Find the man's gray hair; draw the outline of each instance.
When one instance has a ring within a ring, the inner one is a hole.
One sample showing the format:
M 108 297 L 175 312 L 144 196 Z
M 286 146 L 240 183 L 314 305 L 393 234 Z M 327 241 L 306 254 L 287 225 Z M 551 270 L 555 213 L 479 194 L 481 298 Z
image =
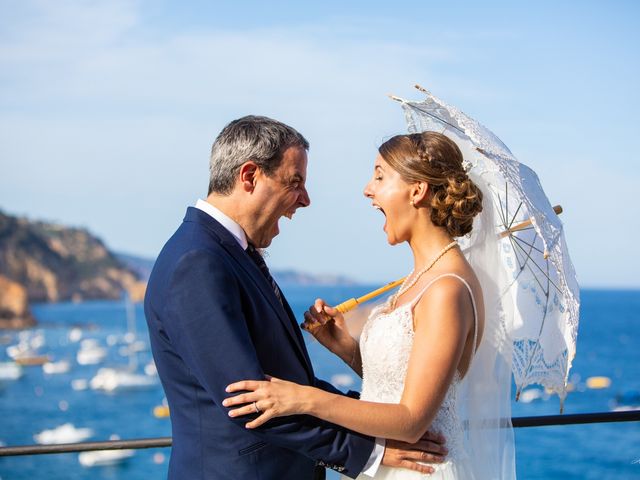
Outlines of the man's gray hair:
M 284 151 L 290 147 L 298 147 L 308 150 L 310 144 L 301 134 L 291 127 L 278 121 L 262 116 L 246 116 L 229 123 L 221 132 L 213 143 L 210 160 L 210 177 L 208 193 L 227 195 L 233 191 L 241 165 L 250 160 L 256 163 L 267 176 L 271 176 L 280 165 Z

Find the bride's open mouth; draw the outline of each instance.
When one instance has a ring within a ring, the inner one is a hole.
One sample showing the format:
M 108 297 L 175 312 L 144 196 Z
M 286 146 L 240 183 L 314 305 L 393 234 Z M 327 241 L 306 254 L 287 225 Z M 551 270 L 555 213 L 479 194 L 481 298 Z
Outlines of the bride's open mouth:
M 383 226 L 383 230 L 386 231 L 387 222 L 386 221 L 386 214 L 384 210 L 378 205 L 374 203 L 372 205 L 375 209 L 379 211 L 383 214 L 385 218 L 385 222 Z

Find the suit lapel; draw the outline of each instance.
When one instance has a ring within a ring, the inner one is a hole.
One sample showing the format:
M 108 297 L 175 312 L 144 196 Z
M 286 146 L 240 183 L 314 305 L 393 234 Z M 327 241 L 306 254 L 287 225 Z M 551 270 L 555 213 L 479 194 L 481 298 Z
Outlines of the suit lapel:
M 238 243 L 231 233 L 209 215 L 193 207 L 189 207 L 185 220 L 195 221 L 210 231 L 216 236 L 223 247 L 245 271 L 267 300 L 288 332 L 302 359 L 310 379 L 313 384 L 313 372 L 303 338 L 294 315 L 283 294 L 283 303 L 281 304 L 267 279 L 254 262 Z
M 301 329 L 298 325 L 294 314 L 289 304 L 284 295 L 282 295 L 283 305 L 285 309 L 288 316 L 291 320 L 293 331 L 294 331 L 299 344 L 304 346 L 304 340 Z M 311 381 L 313 382 L 314 377 L 312 365 L 306 347 L 301 349 L 310 377 Z

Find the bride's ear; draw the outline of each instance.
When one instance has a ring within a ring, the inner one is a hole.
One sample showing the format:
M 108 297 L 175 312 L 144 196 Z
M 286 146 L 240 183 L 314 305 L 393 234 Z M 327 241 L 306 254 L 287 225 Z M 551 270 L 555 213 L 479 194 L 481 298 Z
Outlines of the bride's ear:
M 429 188 L 428 183 L 420 181 L 415 183 L 412 188 L 411 191 L 410 203 L 417 208 L 417 207 L 426 205 L 428 194 Z

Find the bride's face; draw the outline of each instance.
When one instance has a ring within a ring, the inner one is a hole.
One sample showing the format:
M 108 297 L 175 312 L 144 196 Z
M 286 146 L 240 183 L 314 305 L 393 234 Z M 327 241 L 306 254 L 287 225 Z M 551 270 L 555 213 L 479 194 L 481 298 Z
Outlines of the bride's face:
M 379 154 L 375 160 L 373 176 L 365 188 L 364 195 L 372 201 L 372 206 L 382 212 L 386 218 L 383 229 L 387 235 L 389 244 L 394 245 L 409 240 L 414 208 L 410 206 L 411 188 L 409 184 L 402 179 L 399 173 L 389 166 Z

